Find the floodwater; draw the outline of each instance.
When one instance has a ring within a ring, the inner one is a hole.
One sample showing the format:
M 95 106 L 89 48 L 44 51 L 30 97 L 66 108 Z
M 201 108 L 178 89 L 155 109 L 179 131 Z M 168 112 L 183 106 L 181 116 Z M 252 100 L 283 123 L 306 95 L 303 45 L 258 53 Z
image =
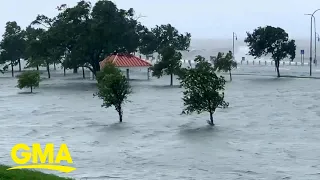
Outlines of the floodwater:
M 152 180 L 156 179 L 173 180 L 210 180 L 214 179 L 229 180 L 282 180 L 320 180 L 320 79 L 275 78 L 276 74 L 273 67 L 263 66 L 257 67 L 241 66 L 234 74 L 241 74 L 252 73 L 257 75 L 235 75 L 232 82 L 227 82 L 225 96 L 231 107 L 224 109 L 219 109 L 214 116 L 216 127 L 209 127 L 206 122 L 209 117 L 208 113 L 189 115 L 180 115 L 183 106 L 182 98 L 182 89 L 177 87 L 169 87 L 169 77 L 147 80 L 146 72 L 135 70 L 131 77 L 135 79 L 131 81 L 133 92 L 128 103 L 124 106 L 124 123 L 118 123 L 117 113 L 113 108 L 107 109 L 101 107 L 102 101 L 92 94 L 96 92 L 95 81 L 87 79 L 81 79 L 81 72 L 77 75 L 69 74 L 65 77 L 59 72 L 53 72 L 52 79 L 44 79 L 34 94 L 27 94 L 28 90 L 20 90 L 16 88 L 16 79 L 9 78 L 10 74 L 0 76 L 0 115 L 0 163 L 14 165 L 10 156 L 10 149 L 17 143 L 24 143 L 29 144 L 37 142 L 43 144 L 52 142 L 58 145 L 65 142 L 68 146 L 77 170 L 69 174 L 55 174 L 80 179 L 95 179 Z M 281 69 L 282 74 L 307 75 L 308 67 L 294 67 L 286 66 Z

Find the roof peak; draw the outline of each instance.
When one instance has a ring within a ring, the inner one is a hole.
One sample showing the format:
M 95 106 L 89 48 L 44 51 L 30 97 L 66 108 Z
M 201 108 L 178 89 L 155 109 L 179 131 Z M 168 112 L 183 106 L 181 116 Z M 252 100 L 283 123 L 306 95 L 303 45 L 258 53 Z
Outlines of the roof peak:
M 111 62 L 117 66 L 118 67 L 148 67 L 152 66 L 152 64 L 143 59 L 132 54 L 126 53 L 112 53 L 101 62 L 100 66 L 101 70 L 104 66 L 106 62 Z
M 133 54 L 129 53 L 112 53 L 111 55 L 125 56 L 135 56 Z

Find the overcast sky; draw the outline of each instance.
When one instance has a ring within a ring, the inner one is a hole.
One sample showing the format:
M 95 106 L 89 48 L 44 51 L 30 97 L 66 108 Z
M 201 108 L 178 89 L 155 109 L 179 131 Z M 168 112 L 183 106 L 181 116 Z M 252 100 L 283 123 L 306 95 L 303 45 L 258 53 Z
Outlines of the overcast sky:
M 287 31 L 292 38 L 308 38 L 310 33 L 310 17 L 303 14 L 307 13 L 311 13 L 318 8 L 320 8 L 320 0 L 238 0 L 160 0 L 113 0 L 120 8 L 127 9 L 131 7 L 135 9 L 136 13 L 147 16 L 140 20 L 150 28 L 158 24 L 165 24 L 170 23 L 182 32 L 190 32 L 194 38 L 232 38 L 232 32 L 235 31 L 239 38 L 244 38 L 246 31 L 250 31 L 259 26 L 271 25 L 281 27 Z M 23 27 L 27 26 L 39 14 L 44 14 L 50 17 L 54 16 L 57 12 L 56 7 L 61 4 L 66 3 L 69 5 L 75 5 L 79 0 L 0 0 L 0 34 L 3 34 L 5 23 L 8 21 L 16 21 Z M 320 11 L 314 15 L 320 20 L 320 13 Z M 317 26 L 320 29 L 320 21 Z

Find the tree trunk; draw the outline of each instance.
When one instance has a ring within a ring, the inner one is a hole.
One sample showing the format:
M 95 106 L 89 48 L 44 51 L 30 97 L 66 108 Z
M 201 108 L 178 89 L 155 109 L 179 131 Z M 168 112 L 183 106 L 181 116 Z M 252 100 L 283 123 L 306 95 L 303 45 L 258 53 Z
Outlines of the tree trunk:
M 173 74 L 171 74 L 170 81 L 170 86 L 173 86 Z
M 66 76 L 66 68 L 64 66 L 64 76 Z
M 38 71 L 39 71 L 39 67 L 38 64 L 36 68 L 37 70 Z
M 91 69 L 89 68 L 92 72 L 95 77 L 97 76 L 97 72 L 101 71 L 100 70 L 100 66 L 99 61 L 96 61 L 94 60 L 99 58 L 97 57 L 96 57 L 93 55 L 91 55 L 91 63 L 89 64 L 93 67 Z
M 231 81 L 232 81 L 232 77 L 231 70 L 229 70 L 230 80 Z
M 33 91 L 33 89 L 31 85 L 31 94 Z
M 84 67 L 82 65 L 83 78 L 84 80 L 85 78 L 85 74 Z
M 46 65 L 47 67 L 48 77 L 50 80 L 51 77 L 49 65 L 48 61 Z
M 276 59 L 275 64 L 277 73 L 277 77 L 280 77 L 279 66 L 280 62 L 277 60 Z
M 21 72 L 21 62 L 19 58 L 18 60 L 19 68 L 19 72 Z
M 93 77 L 96 76 L 96 73 L 93 68 L 92 68 L 88 66 L 84 66 L 89 69 L 92 74 Z
M 54 62 L 54 70 L 56 70 L 56 64 Z
M 12 73 L 12 77 L 14 77 L 14 70 L 13 65 L 13 61 L 11 61 L 11 67 Z
M 78 73 L 78 68 L 76 67 L 73 68 L 73 73 L 76 74 Z
M 92 77 L 93 80 L 96 75 L 97 75 L 97 71 L 93 68 L 89 70 L 91 71 L 93 76 L 92 75 L 93 79 Z
M 210 122 L 211 124 L 210 125 L 214 126 L 215 124 L 213 122 L 213 112 L 210 111 L 209 114 L 210 112 Z
M 121 124 L 122 120 L 122 117 L 123 113 L 121 105 L 117 108 L 117 109 L 119 116 L 119 121 Z

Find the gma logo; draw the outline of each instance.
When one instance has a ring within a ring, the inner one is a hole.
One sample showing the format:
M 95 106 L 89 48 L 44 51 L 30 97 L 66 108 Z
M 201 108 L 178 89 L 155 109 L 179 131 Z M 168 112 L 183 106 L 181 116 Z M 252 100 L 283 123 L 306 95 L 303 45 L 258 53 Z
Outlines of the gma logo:
M 30 148 L 28 145 L 24 144 L 18 144 L 13 147 L 11 151 L 11 157 L 14 162 L 19 165 L 8 169 L 6 170 L 25 169 L 43 169 L 57 171 L 65 173 L 68 173 L 73 171 L 77 169 L 76 168 L 69 166 L 64 166 L 60 165 L 62 161 L 66 161 L 69 164 L 73 164 L 72 158 L 69 152 L 68 148 L 66 144 L 61 144 L 58 152 L 54 159 L 54 144 L 52 143 L 46 144 L 44 151 L 42 151 L 41 145 L 37 143 L 36 143 L 31 146 Z M 21 154 L 21 157 L 18 157 L 17 154 L 19 150 L 22 150 Z

